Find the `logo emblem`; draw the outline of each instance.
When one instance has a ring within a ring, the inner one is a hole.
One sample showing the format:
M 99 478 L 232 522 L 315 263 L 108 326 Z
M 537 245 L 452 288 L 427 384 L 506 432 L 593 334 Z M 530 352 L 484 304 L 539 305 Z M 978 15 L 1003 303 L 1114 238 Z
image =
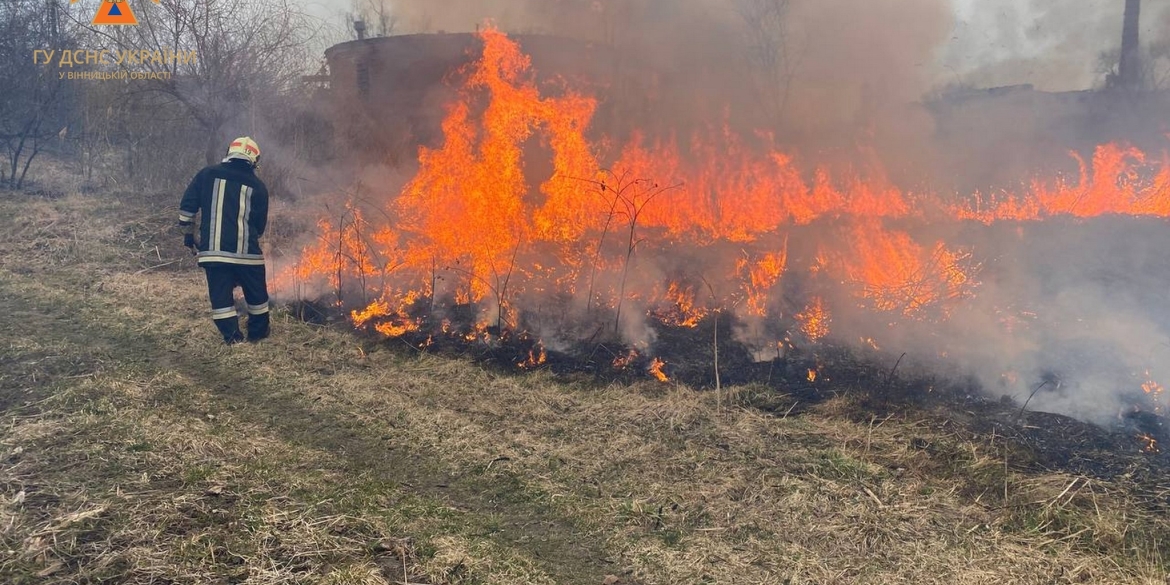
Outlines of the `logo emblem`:
M 137 25 L 138 21 L 133 12 L 129 4 L 126 0 L 102 0 L 97 12 L 92 21 L 92 25 Z M 80 0 L 70 0 L 71 4 Z M 157 4 L 161 0 L 152 0 Z

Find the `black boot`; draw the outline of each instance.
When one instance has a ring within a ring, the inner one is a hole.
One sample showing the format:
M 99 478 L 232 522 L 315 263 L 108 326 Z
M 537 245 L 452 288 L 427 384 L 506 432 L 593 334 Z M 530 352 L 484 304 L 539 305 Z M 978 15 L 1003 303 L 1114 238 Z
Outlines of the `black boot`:
M 219 319 L 215 320 L 216 325 L 224 339 L 225 343 L 232 345 L 244 341 L 244 337 L 240 330 L 239 325 L 238 318 L 232 317 L 233 318 Z
M 248 332 L 247 341 L 255 343 L 270 336 L 270 321 L 268 312 L 257 315 L 249 315 L 247 322 L 247 330 Z

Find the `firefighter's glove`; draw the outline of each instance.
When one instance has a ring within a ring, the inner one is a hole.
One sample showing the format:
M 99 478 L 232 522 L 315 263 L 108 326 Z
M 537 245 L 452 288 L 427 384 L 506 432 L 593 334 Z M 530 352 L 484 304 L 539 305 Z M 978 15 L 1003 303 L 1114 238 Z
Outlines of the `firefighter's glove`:
M 196 240 L 194 234 L 187 233 L 189 234 L 184 234 L 184 246 L 190 249 L 195 254 L 197 247 Z

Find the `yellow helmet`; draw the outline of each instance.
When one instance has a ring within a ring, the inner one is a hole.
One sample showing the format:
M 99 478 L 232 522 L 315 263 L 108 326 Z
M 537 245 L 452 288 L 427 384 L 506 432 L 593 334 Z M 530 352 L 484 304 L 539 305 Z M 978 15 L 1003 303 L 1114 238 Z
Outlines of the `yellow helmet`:
M 246 160 L 254 166 L 258 166 L 260 155 L 260 149 L 257 143 L 249 137 L 241 137 L 232 141 L 229 147 L 227 156 L 225 160 Z

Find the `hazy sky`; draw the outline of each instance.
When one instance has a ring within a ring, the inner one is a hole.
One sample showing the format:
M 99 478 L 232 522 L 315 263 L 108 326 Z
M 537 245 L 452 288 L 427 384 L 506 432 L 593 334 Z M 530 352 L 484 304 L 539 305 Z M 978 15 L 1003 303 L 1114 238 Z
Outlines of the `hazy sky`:
M 1119 47 L 1125 0 L 952 0 L 955 17 L 954 29 L 940 56 L 940 61 L 950 75 L 962 75 L 963 81 L 981 86 L 1032 83 L 1046 89 L 1077 89 L 1086 87 L 1101 79 L 1098 65 L 1101 53 Z M 1143 42 L 1149 42 L 1165 34 L 1168 0 L 1144 0 L 1142 22 Z
M 1100 81 L 1099 57 L 1102 52 L 1114 49 L 1120 44 L 1121 23 L 1125 0 L 936 0 L 947 5 L 954 15 L 952 29 L 934 55 L 923 56 L 926 61 L 936 63 L 938 83 L 961 82 L 979 86 L 993 86 L 1032 82 L 1041 89 L 1062 90 L 1086 88 Z M 1143 8 L 1143 41 L 1148 41 L 1159 35 L 1166 35 L 1170 24 L 1170 0 L 1145 0 Z M 350 9 L 353 0 L 300 0 L 313 15 L 340 23 L 344 12 Z M 430 7 L 441 7 L 445 0 L 425 0 Z M 810 3 L 817 0 L 796 0 Z

